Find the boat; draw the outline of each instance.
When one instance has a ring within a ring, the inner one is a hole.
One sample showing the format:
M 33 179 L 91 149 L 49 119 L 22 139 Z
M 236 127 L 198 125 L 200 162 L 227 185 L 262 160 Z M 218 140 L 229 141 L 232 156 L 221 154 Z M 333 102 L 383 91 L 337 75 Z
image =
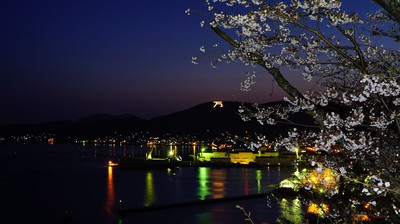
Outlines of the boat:
M 108 166 L 111 167 L 116 167 L 120 164 L 118 163 L 116 163 L 112 161 L 108 161 Z

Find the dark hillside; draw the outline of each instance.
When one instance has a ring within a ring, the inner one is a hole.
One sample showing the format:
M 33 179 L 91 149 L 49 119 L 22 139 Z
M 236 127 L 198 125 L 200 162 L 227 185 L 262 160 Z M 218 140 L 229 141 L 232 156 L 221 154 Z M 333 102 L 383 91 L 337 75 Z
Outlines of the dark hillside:
M 54 134 L 59 137 L 69 137 L 90 138 L 101 137 L 114 134 L 116 132 L 122 134 L 126 134 L 143 129 L 146 121 L 133 115 L 127 115 L 115 116 L 100 114 L 95 114 L 95 115 L 74 121 L 61 121 L 36 124 L 4 125 L 0 127 L 0 136 L 11 136 L 13 135 L 18 136 L 30 134 L 31 135 L 40 135 L 43 133 L 50 134 L 48 133 Z
M 262 125 L 255 121 L 244 122 L 240 117 L 238 113 L 238 109 L 241 103 L 237 102 L 223 102 L 223 107 L 214 107 L 214 102 L 209 102 L 200 104 L 185 110 L 163 116 L 158 117 L 148 121 L 129 114 L 115 116 L 104 114 L 97 114 L 74 121 L 63 121 L 44 123 L 35 125 L 31 124 L 9 125 L 0 126 L 0 137 L 15 136 L 22 136 L 28 134 L 34 135 L 49 134 L 54 134 L 58 139 L 67 137 L 88 138 L 93 139 L 118 134 L 128 134 L 140 131 L 149 131 L 152 135 L 175 134 L 195 135 L 201 137 L 212 137 L 227 132 L 231 134 L 243 135 L 247 133 L 262 133 L 267 135 L 270 140 L 281 135 L 286 135 L 287 131 L 295 126 L 291 124 L 280 123 L 276 125 Z M 297 122 L 301 123 L 312 124 L 313 120 L 305 114 L 297 114 L 291 118 Z M 285 103 L 283 102 L 266 103 L 262 106 L 271 106 Z M 251 108 L 251 104 L 245 103 L 245 106 Z M 298 130 L 305 127 L 297 126 Z
M 209 132 L 214 133 L 223 132 L 227 132 L 239 134 L 245 131 L 251 131 L 262 126 L 254 122 L 243 122 L 238 114 L 238 108 L 241 104 L 238 102 L 224 102 L 223 107 L 214 107 L 214 103 L 210 102 L 207 102 L 182 111 L 152 119 L 149 123 L 149 129 L 157 133 L 171 132 L 172 133 L 198 133 Z

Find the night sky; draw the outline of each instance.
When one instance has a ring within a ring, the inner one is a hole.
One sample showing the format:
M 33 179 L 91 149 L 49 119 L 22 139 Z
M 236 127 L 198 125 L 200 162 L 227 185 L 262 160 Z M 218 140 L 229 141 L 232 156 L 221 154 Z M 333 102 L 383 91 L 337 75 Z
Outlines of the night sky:
M 119 1 L 103 0 L 78 0 L 64 1 L 42 0 L 3 0 L 0 4 L 1 47 L 0 54 L 0 109 L 0 124 L 36 123 L 60 120 L 73 120 L 97 113 L 116 115 L 129 113 L 147 119 L 189 108 L 198 104 L 214 100 L 242 101 L 264 103 L 281 99 L 282 95 L 277 86 L 272 90 L 272 78 L 265 73 L 260 73 L 256 79 L 257 83 L 251 92 L 241 92 L 240 83 L 245 77 L 245 72 L 254 70 L 241 64 L 220 65 L 216 70 L 208 66 L 212 55 L 206 55 L 197 66 L 191 63 L 191 56 L 202 55 L 198 48 L 222 42 L 208 27 L 201 28 L 199 24 L 202 19 L 199 15 L 187 16 L 184 10 L 196 4 L 197 8 L 201 2 L 185 0 L 164 0 L 142 1 L 123 0 Z

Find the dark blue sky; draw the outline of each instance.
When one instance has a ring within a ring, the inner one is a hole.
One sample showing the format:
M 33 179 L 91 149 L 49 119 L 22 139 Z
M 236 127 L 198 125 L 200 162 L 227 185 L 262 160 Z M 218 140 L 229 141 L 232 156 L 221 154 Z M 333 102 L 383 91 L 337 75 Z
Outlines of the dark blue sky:
M 184 11 L 193 4 L 200 4 L 193 1 L 177 0 L 130 1 L 84 0 L 58 1 L 48 0 L 3 0 L 0 4 L 0 24 L 1 28 L 0 43 L 0 78 L 0 124 L 34 122 L 32 123 L 69 119 L 75 119 L 98 113 L 106 113 L 114 115 L 130 113 L 146 119 L 182 110 L 198 104 L 216 99 L 258 102 L 266 102 L 278 98 L 278 92 L 269 97 L 271 79 L 263 76 L 253 92 L 245 93 L 240 91 L 240 82 L 244 77 L 245 71 L 252 70 L 241 65 L 221 65 L 216 69 L 211 69 L 207 58 L 201 60 L 199 65 L 191 65 L 191 57 L 200 54 L 199 48 L 203 45 L 208 46 L 221 40 L 208 28 L 200 28 L 200 16 L 187 16 Z
M 190 7 L 198 7 L 202 2 L 186 0 L 164 0 L 142 1 L 122 0 L 118 1 L 104 0 L 76 0 L 64 1 L 42 0 L 1 0 L 0 5 L 0 75 L 0 124 L 42 122 L 70 119 L 76 119 L 98 113 L 105 113 L 115 115 L 130 113 L 146 119 L 189 108 L 198 104 L 216 99 L 264 103 L 281 99 L 282 95 L 276 86 L 271 96 L 271 78 L 266 74 L 259 74 L 252 92 L 240 92 L 240 83 L 245 77 L 245 72 L 253 70 L 240 64 L 221 65 L 216 69 L 209 68 L 209 58 L 202 58 L 199 65 L 191 65 L 191 56 L 200 55 L 199 47 L 223 42 L 208 28 L 201 28 L 199 24 L 202 19 L 198 15 L 187 16 L 184 10 Z

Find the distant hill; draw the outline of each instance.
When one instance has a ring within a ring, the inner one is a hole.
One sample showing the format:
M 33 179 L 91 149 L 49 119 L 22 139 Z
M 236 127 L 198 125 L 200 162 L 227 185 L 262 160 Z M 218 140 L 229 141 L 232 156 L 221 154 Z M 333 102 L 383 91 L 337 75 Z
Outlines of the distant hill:
M 251 109 L 251 103 L 245 103 L 224 101 L 223 103 L 223 107 L 213 107 L 215 103 L 209 102 L 197 105 L 188 109 L 167 115 L 155 118 L 149 121 L 148 126 L 153 133 L 171 133 L 184 134 L 191 133 L 199 135 L 212 135 L 216 133 L 227 132 L 242 135 L 255 132 L 267 135 L 270 140 L 281 135 L 287 135 L 287 131 L 295 127 L 300 130 L 305 129 L 304 127 L 291 124 L 279 123 L 275 125 L 262 125 L 256 121 L 253 120 L 244 122 L 238 113 L 239 106 L 243 104 L 243 105 Z M 313 124 L 313 119 L 305 114 L 300 113 L 291 117 L 292 120 L 299 123 Z M 261 105 L 266 107 L 273 106 L 280 104 L 284 104 L 286 102 L 281 101 L 277 102 L 268 103 Z
M 194 134 L 198 136 L 212 136 L 218 133 L 227 132 L 234 134 L 241 134 L 257 132 L 266 134 L 271 139 L 281 135 L 286 135 L 287 131 L 295 126 L 286 124 L 268 125 L 262 125 L 255 121 L 243 122 L 238 113 L 238 109 L 241 103 L 237 102 L 223 102 L 223 107 L 214 107 L 214 102 L 206 102 L 187 109 L 185 110 L 162 116 L 149 120 L 145 120 L 133 115 L 127 114 L 118 116 L 114 116 L 105 114 L 98 114 L 72 121 L 62 121 L 45 123 L 34 125 L 30 124 L 14 125 L 4 125 L 0 126 L 0 136 L 18 135 L 48 133 L 56 134 L 58 136 L 64 136 L 92 138 L 108 136 L 115 133 L 126 134 L 139 131 L 148 131 L 155 135 L 170 133 L 173 134 Z M 311 124 L 314 121 L 305 114 L 297 114 L 293 119 Z M 285 102 L 274 102 L 265 104 L 264 106 L 271 106 Z M 250 107 L 250 103 L 244 103 L 244 105 Z
M 141 130 L 144 128 L 147 121 L 138 117 L 134 115 L 126 114 L 124 115 L 114 116 L 103 114 L 96 114 L 89 117 L 83 118 L 70 123 L 68 133 L 69 136 L 90 137 L 101 137 L 114 134 L 116 132 L 122 134 L 129 134 L 129 133 Z
M 5 125 L 0 126 L 0 135 L 6 136 L 15 135 L 35 134 L 38 135 L 42 133 L 50 133 L 65 137 L 69 136 L 74 137 L 101 137 L 110 135 L 116 132 L 123 134 L 126 134 L 143 129 L 147 121 L 136 116 L 132 115 L 125 115 L 115 116 L 104 114 L 96 114 L 89 117 L 82 118 L 75 121 L 60 121 L 37 124 L 33 125 L 34 124 Z
M 227 132 L 239 134 L 249 129 L 249 131 L 262 126 L 255 122 L 243 122 L 238 113 L 238 109 L 241 103 L 237 102 L 223 102 L 223 107 L 218 106 L 214 108 L 214 102 L 208 102 L 206 103 L 200 104 L 185 110 L 155 118 L 149 121 L 149 129 L 157 133 L 171 132 L 174 133 L 202 133 L 209 132 L 214 133 L 223 132 Z

